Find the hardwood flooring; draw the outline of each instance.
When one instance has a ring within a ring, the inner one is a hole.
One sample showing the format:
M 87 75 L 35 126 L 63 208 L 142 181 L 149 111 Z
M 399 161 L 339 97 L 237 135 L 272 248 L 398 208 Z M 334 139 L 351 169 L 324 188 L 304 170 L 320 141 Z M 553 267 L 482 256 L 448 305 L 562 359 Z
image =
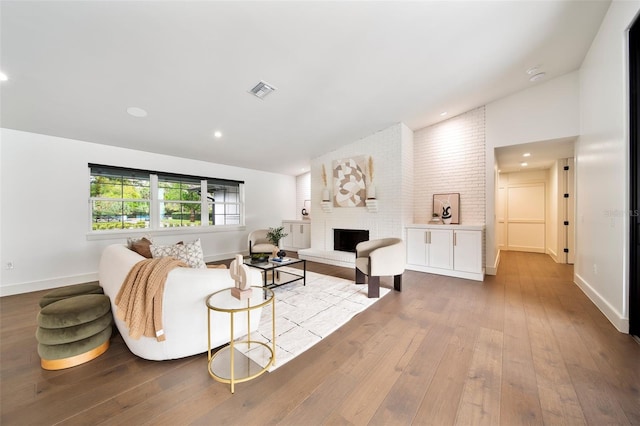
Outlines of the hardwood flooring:
M 498 274 L 479 282 L 406 271 L 401 294 L 393 291 L 317 345 L 285 365 L 250 382 L 238 384 L 234 396 L 226 385 L 213 381 L 206 372 L 206 354 L 178 360 L 157 362 L 143 360 L 131 354 L 118 334 L 107 353 L 88 363 L 62 371 L 41 370 L 34 337 L 40 292 L 0 298 L 0 424 L 5 425 L 123 425 L 176 425 L 191 424 L 214 425 L 338 425 L 581 425 L 640 425 L 640 345 L 630 336 L 618 332 L 572 281 L 572 266 L 555 264 L 547 255 L 503 251 Z M 349 269 L 309 263 L 309 270 L 354 279 L 354 272 Z M 392 288 L 392 279 L 382 279 L 382 285 Z

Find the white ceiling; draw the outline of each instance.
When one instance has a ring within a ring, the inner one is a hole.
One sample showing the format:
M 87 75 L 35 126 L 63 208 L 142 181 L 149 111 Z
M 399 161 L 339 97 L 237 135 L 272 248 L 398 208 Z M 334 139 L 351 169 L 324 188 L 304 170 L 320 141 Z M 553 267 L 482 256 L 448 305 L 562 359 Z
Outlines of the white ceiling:
M 557 159 L 569 158 L 574 157 L 574 146 L 576 138 L 572 137 L 531 143 L 522 144 L 496 148 L 495 153 L 496 163 L 501 173 L 546 169 L 550 169 Z M 521 164 L 526 162 L 526 167 Z M 525 153 L 530 155 L 525 157 Z
M 442 120 L 442 110 L 453 116 L 530 86 L 578 69 L 609 5 L 609 1 L 504 1 L 322 2 L 104 1 L 4 1 L 0 4 L 1 46 L 0 69 L 10 77 L 1 87 L 1 127 L 293 175 L 307 171 L 311 159 L 402 121 L 415 130 Z M 262 101 L 246 92 L 262 79 L 278 88 Z M 546 78 L 531 84 L 525 71 L 536 64 L 547 73 Z M 149 112 L 146 118 L 134 118 L 125 111 L 134 105 Z M 224 133 L 221 139 L 212 138 L 214 129 Z

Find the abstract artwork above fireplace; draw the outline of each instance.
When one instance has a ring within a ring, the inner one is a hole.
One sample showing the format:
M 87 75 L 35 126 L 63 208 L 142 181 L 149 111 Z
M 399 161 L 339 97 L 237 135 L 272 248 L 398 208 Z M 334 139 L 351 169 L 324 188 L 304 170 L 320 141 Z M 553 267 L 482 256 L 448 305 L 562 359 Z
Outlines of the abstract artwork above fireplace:
M 359 156 L 346 159 L 338 160 L 333 160 L 334 199 L 334 207 L 365 207 L 366 192 L 365 177 L 365 156 Z

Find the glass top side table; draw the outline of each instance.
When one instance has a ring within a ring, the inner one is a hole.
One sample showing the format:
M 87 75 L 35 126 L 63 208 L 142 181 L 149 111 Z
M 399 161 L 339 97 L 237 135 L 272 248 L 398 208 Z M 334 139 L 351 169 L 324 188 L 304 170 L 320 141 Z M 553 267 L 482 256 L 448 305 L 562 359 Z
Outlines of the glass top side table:
M 276 346 L 275 339 L 275 298 L 273 290 L 255 286 L 251 286 L 253 290 L 251 297 L 245 300 L 240 300 L 232 296 L 230 287 L 211 294 L 206 298 L 208 329 L 208 371 L 210 376 L 218 382 L 230 384 L 231 393 L 235 393 L 235 384 L 251 380 L 263 374 L 275 361 Z M 271 346 L 264 342 L 256 341 L 251 339 L 250 311 L 263 307 L 266 308 L 270 303 L 272 311 L 271 319 L 272 331 Z M 211 350 L 211 330 L 212 324 L 211 311 L 230 314 L 230 342 L 228 346 L 220 349 L 212 355 Z M 234 338 L 235 333 L 234 326 L 235 314 L 246 313 L 247 317 L 247 333 L 246 340 L 238 341 Z M 244 354 L 250 350 L 265 350 L 265 357 L 268 361 L 263 367 Z

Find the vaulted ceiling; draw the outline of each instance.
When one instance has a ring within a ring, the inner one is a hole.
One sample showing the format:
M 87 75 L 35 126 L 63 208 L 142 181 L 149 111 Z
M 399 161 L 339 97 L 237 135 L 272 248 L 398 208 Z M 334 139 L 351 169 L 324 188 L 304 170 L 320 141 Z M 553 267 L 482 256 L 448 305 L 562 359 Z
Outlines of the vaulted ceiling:
M 416 130 L 579 68 L 608 7 L 609 1 L 549 1 L 423 1 L 354 2 L 190 1 L 2 1 L 0 5 L 0 70 L 10 78 L 1 83 L 1 127 L 298 176 L 308 168 L 311 159 L 401 121 Z M 247 92 L 262 79 L 277 89 L 262 100 Z M 532 83 L 527 70 L 535 66 L 546 75 Z M 145 110 L 147 117 L 135 117 L 126 112 L 131 106 Z

